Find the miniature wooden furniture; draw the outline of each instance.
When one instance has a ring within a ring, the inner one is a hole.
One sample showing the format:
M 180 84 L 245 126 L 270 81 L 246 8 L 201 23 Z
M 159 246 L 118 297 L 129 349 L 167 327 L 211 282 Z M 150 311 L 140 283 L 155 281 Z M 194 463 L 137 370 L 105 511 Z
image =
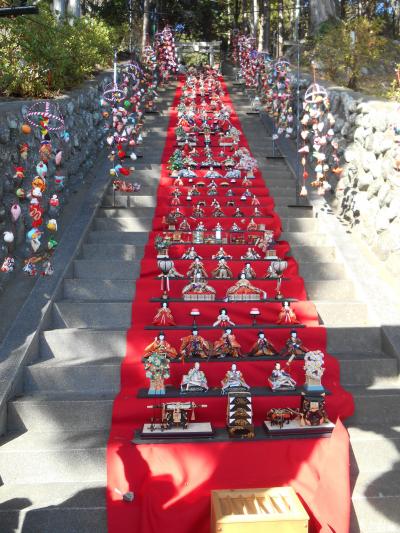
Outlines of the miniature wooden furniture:
M 211 491 L 211 533 L 304 533 L 308 532 L 309 517 L 294 490 L 290 487 L 225 490 L 217 490 Z

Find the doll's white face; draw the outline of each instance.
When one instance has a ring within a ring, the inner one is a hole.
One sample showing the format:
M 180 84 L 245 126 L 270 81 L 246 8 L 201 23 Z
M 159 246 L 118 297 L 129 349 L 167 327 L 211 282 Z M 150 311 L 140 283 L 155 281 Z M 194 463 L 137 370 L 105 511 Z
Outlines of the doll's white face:
M 250 269 L 250 263 L 246 263 L 245 267 L 247 268 L 245 269 Z
M 263 333 L 262 332 L 259 336 L 260 339 L 264 339 L 265 338 L 265 334 Z
M 236 364 L 232 364 L 231 369 L 233 370 L 231 371 L 236 371 L 236 367 L 237 369 Z
M 197 362 L 195 364 L 195 369 L 198 370 L 199 370 L 200 366 L 200 364 L 201 363 Z
M 165 336 L 161 334 L 159 336 L 159 340 L 161 341 L 165 339 Z
M 193 331 L 193 336 L 197 336 L 198 335 L 198 331 L 196 330 Z
M 278 370 L 282 369 L 281 368 L 281 367 L 280 363 L 276 363 L 275 365 L 275 369 Z
M 241 279 L 245 279 L 245 275 L 243 274 L 241 274 Z
M 221 315 L 226 315 L 226 312 L 223 308 L 221 311 Z
M 163 308 L 167 308 L 167 304 L 165 301 L 162 305 Z
M 297 338 L 297 332 L 296 334 L 295 332 L 291 334 L 291 338 L 294 340 L 298 339 Z
M 232 331 L 229 327 L 226 331 L 226 332 L 228 335 L 231 334 Z

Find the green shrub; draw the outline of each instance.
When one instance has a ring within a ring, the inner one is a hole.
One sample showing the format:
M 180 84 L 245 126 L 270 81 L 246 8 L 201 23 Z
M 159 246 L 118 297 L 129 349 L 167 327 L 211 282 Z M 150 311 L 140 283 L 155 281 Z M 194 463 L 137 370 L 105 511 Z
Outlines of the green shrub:
M 0 56 L 0 94 L 25 97 L 45 97 L 76 85 L 98 69 L 110 63 L 115 37 L 113 30 L 98 18 L 84 17 L 73 21 L 67 20 L 57 21 L 47 4 L 41 3 L 39 16 L 23 17 L 12 19 L 0 19 L 0 48 L 2 52 Z
M 371 62 L 375 61 L 381 57 L 387 40 L 379 35 L 383 25 L 380 20 L 369 20 L 363 17 L 347 21 L 342 21 L 325 26 L 323 33 L 317 37 L 315 51 L 315 59 L 323 64 L 324 69 L 330 78 L 336 80 L 340 76 L 349 88 L 356 89 L 360 79 L 363 68 L 371 66 Z M 355 38 L 353 44 L 352 34 Z

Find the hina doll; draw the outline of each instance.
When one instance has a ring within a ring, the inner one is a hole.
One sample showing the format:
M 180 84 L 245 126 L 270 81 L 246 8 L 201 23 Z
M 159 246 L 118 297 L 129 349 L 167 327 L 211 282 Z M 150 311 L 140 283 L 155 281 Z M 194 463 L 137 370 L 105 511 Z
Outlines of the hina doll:
M 206 173 L 204 177 L 207 179 L 211 179 L 222 178 L 222 175 L 212 167 L 211 165 L 209 169 Z
M 237 368 L 236 364 L 232 364 L 231 369 L 227 371 L 224 378 L 221 382 L 221 386 L 222 394 L 231 390 L 249 390 L 250 386 L 245 382 L 242 374 Z
M 256 196 L 257 195 L 253 195 L 251 202 L 251 205 L 254 206 L 258 206 L 260 205 L 260 201 L 259 200 Z
M 278 355 L 277 351 L 273 344 L 266 338 L 264 332 L 260 331 L 258 334 L 258 337 L 256 341 L 253 345 L 250 350 L 249 355 L 254 356 L 269 356 Z
M 252 268 L 250 263 L 246 263 L 239 275 L 239 278 L 241 278 L 242 274 L 246 277 L 244 278 L 248 280 L 254 279 L 257 277 L 256 273 L 253 268 Z
M 225 196 L 229 197 L 233 197 L 235 194 L 232 189 L 228 189 L 228 190 L 225 195 Z
M 202 276 L 202 275 L 199 271 L 195 276 L 193 280 L 183 288 L 182 293 L 183 296 L 190 299 L 190 295 L 195 295 L 197 296 L 202 295 L 207 296 L 211 299 L 214 299 L 216 294 L 216 290 L 212 287 L 208 285 Z
M 188 219 L 183 219 L 181 223 L 179 225 L 179 227 L 178 227 L 180 231 L 190 231 L 191 229 L 191 228 L 187 220 Z
M 244 274 L 241 274 L 240 279 L 231 287 L 227 289 L 226 297 L 228 300 L 237 299 L 266 299 L 267 295 L 266 292 L 252 285 L 249 280 L 246 279 Z
M 297 319 L 295 312 L 291 309 L 290 304 L 287 300 L 282 303 L 282 308 L 278 316 L 277 324 L 298 324 L 300 323 Z
M 164 353 L 156 352 L 151 352 L 144 363 L 146 377 L 150 380 L 148 394 L 157 395 L 165 395 L 165 380 L 170 377 L 169 359 Z
M 235 222 L 234 222 L 231 228 L 231 231 L 234 232 L 241 232 L 242 230 L 239 225 Z
M 252 218 L 247 226 L 247 231 L 253 231 L 257 230 L 257 225 L 254 220 L 253 218 Z
M 225 214 L 220 207 L 221 206 L 217 206 L 212 213 L 212 216 L 215 217 L 225 217 Z
M 238 218 L 244 217 L 244 213 L 241 211 L 239 207 L 237 207 L 233 216 L 236 217 L 240 217 Z
M 222 247 L 220 247 L 217 253 L 212 256 L 212 259 L 215 260 L 225 259 L 226 260 L 231 260 L 232 258 L 232 256 L 226 253 Z
M 225 259 L 223 258 L 221 259 L 220 259 L 218 263 L 218 267 L 212 271 L 212 276 L 217 279 L 231 279 L 233 278 L 233 274 L 231 270 L 228 266 Z
M 195 218 L 202 218 L 205 216 L 205 212 L 203 208 L 198 204 L 198 205 L 194 207 L 192 214 L 192 217 Z
M 194 328 L 191 334 L 181 339 L 180 354 L 182 359 L 189 358 L 207 358 L 209 354 L 210 348 L 209 344 L 203 337 L 198 334 L 198 330 Z
M 229 326 L 233 326 L 235 325 L 230 319 L 226 309 L 224 308 L 223 307 L 220 311 L 216 321 L 213 323 L 213 327 L 219 327 L 226 328 Z
M 189 259 L 193 260 L 197 258 L 202 259 L 202 257 L 197 254 L 194 247 L 191 247 L 183 253 L 182 258 L 183 259 Z
M 292 378 L 291 378 L 290 374 L 282 369 L 280 363 L 276 363 L 275 367 L 270 376 L 268 380 L 270 386 L 273 392 L 281 390 L 296 390 L 296 381 Z
M 297 335 L 296 331 L 292 330 L 290 334 L 290 338 L 286 342 L 284 348 L 281 350 L 280 355 L 289 357 L 293 356 L 301 356 L 309 351 L 307 347 L 305 347 L 301 339 Z
M 200 273 L 202 278 L 204 279 L 208 278 L 208 275 L 204 267 L 204 266 L 199 257 L 196 257 L 192 263 L 191 264 L 188 271 L 187 272 L 187 277 L 192 278 L 197 274 Z
M 206 392 L 208 389 L 207 379 L 204 372 L 200 368 L 200 362 L 195 362 L 194 366 L 189 370 L 187 374 L 183 375 L 181 385 L 181 392 L 198 391 Z
M 236 336 L 232 333 L 232 329 L 228 327 L 225 331 L 223 335 L 214 343 L 214 351 L 216 356 L 221 358 L 228 357 L 232 357 L 236 358 L 241 356 L 241 348 L 240 344 L 236 340 Z
M 256 260 L 260 259 L 260 255 L 252 248 L 248 248 L 244 255 L 241 256 L 241 259 L 244 260 Z
M 241 173 L 240 170 L 236 169 L 230 169 L 225 173 L 224 178 L 224 179 L 229 180 L 234 182 L 241 177 Z
M 263 215 L 262 213 L 257 206 L 254 208 L 253 215 L 255 217 L 262 217 Z
M 154 340 L 154 341 L 147 346 L 144 350 L 144 357 L 147 358 L 150 354 L 155 353 L 165 354 L 169 359 L 173 359 L 177 357 L 177 351 L 166 341 L 164 333 L 160 332 L 158 336 Z
M 201 194 L 199 190 L 197 189 L 196 185 L 194 185 L 189 189 L 188 194 L 188 196 L 197 196 Z
M 217 196 L 218 192 L 217 187 L 218 186 L 214 185 L 212 187 L 211 186 L 207 192 L 207 195 L 210 196 Z
M 176 326 L 175 321 L 171 311 L 168 306 L 168 302 L 163 302 L 161 307 L 158 310 L 156 314 L 153 319 L 153 324 L 159 326 Z

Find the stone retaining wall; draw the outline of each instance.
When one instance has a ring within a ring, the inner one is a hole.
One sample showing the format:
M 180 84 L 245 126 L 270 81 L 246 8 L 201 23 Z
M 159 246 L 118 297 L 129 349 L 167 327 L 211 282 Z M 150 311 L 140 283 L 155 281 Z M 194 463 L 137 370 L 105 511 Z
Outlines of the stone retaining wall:
M 382 100 L 324 83 L 329 92 L 332 110 L 336 119 L 335 136 L 339 142 L 342 166 L 344 170 L 340 180 L 334 177 L 330 180 L 333 194 L 326 192 L 326 198 L 336 213 L 341 216 L 352 226 L 353 230 L 359 232 L 376 254 L 394 274 L 400 274 L 400 137 L 395 134 L 395 126 L 400 127 L 400 119 L 399 104 Z M 309 81 L 302 80 L 301 87 L 308 86 Z
M 65 128 L 71 140 L 67 143 L 52 136 L 52 143 L 55 150 L 62 149 L 63 153 L 61 173 L 65 178 L 65 186 L 61 192 L 56 189 L 54 180 L 55 170 L 54 158 L 48 163 L 48 180 L 43 207 L 47 209 L 49 197 L 57 191 L 61 207 L 66 203 L 71 192 L 76 191 L 84 181 L 85 176 L 95 163 L 97 155 L 104 145 L 104 133 L 100 105 L 100 99 L 104 85 L 112 81 L 109 72 L 98 76 L 95 80 L 87 82 L 78 88 L 53 100 L 58 104 L 65 121 Z M 11 221 L 10 212 L 11 205 L 16 202 L 15 188 L 12 182 L 16 166 L 23 166 L 26 170 L 23 187 L 28 194 L 30 191 L 30 184 L 35 175 L 35 166 L 39 162 L 38 149 L 40 142 L 40 132 L 36 129 L 26 136 L 21 130 L 21 126 L 24 122 L 23 115 L 35 101 L 0 99 L 0 265 L 8 251 L 3 240 L 3 231 L 12 230 L 15 235 L 15 250 L 17 257 L 24 257 L 25 236 L 31 221 L 28 214 L 29 200 L 20 201 L 22 215 L 14 226 Z M 28 143 L 30 148 L 27 161 L 22 161 L 19 153 L 19 146 L 23 143 Z M 3 284 L 8 275 L 0 273 L 0 285 Z

